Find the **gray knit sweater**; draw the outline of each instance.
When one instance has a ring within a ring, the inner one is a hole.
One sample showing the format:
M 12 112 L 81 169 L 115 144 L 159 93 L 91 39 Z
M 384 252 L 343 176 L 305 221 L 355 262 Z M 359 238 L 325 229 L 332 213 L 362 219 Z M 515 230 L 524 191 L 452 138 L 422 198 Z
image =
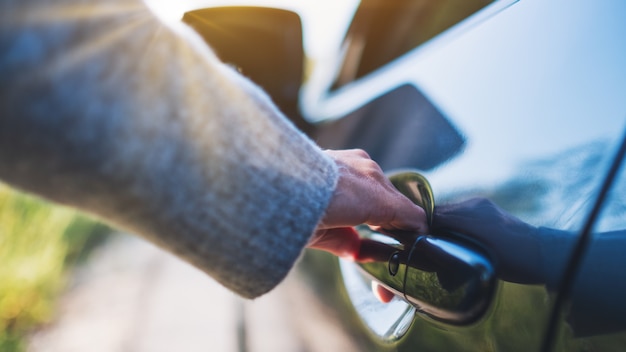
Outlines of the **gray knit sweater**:
M 200 39 L 186 30 L 174 30 L 165 26 L 138 0 L 0 0 L 0 179 L 16 187 L 89 212 L 119 227 L 140 235 L 198 267 L 232 290 L 245 297 L 255 297 L 270 290 L 283 279 L 297 259 L 323 214 L 336 185 L 337 171 L 335 164 L 281 115 L 262 92 L 218 61 Z

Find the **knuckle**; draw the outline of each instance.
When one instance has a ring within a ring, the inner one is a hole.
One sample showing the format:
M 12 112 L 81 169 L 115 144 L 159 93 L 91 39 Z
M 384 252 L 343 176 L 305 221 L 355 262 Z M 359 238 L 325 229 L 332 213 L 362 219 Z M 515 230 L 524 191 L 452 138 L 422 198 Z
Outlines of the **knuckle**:
M 352 152 L 357 156 L 359 156 L 363 158 L 371 159 L 370 155 L 364 150 L 359 148 L 355 149 L 353 149 Z

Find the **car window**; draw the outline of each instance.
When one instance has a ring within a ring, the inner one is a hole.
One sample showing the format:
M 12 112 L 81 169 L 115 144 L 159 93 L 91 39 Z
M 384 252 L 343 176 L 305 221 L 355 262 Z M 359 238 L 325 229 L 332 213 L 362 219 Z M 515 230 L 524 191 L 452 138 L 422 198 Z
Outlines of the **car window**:
M 421 170 L 430 170 L 444 163 L 460 153 L 464 147 L 464 137 L 450 121 L 419 89 L 411 85 L 403 85 L 369 102 L 359 109 L 337 121 L 319 126 L 316 135 L 317 142 L 325 148 L 358 148 L 365 149 L 373 159 L 377 161 L 384 170 L 390 170 L 402 168 L 417 168 Z
M 359 7 L 343 42 L 343 62 L 332 88 L 336 89 L 360 78 L 378 69 L 408 52 L 420 46 L 498 0 L 396 0 L 392 1 L 382 0 L 364 0 Z

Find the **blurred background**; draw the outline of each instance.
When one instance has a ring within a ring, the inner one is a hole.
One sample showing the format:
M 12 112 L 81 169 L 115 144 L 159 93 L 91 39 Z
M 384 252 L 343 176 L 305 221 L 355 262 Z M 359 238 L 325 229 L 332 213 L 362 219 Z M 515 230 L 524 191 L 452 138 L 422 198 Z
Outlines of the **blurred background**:
M 336 332 L 341 331 L 335 313 L 312 298 L 313 292 L 302 279 L 302 269 L 294 270 L 286 281 L 277 289 L 255 301 L 243 300 L 219 285 L 203 273 L 143 240 L 128 234 L 118 232 L 73 210 L 57 206 L 0 185 L 0 311 L 0 351 L 290 351 L 359 351 L 355 342 Z M 305 323 L 312 320 L 322 322 L 314 326 Z
M 23 194 L 0 183 L 0 282 L 0 351 L 19 351 L 25 348 L 28 335 L 36 329 L 52 321 L 58 312 L 58 300 L 72 281 L 72 270 L 86 262 L 92 250 L 106 242 L 110 235 L 111 229 L 70 209 L 53 205 L 31 196 Z
M 335 313 L 305 297 L 314 294 L 299 277 L 302 270 L 296 269 L 280 288 L 256 301 L 245 301 L 225 289 L 201 272 L 145 241 L 117 230 L 78 212 L 23 193 L 0 183 L 0 315 L 0 351 L 299 351 L 360 350 L 354 342 L 332 331 L 341 329 L 334 325 Z M 294 10 L 300 14 L 307 34 L 304 43 L 309 58 L 323 57 L 329 48 L 338 46 L 349 17 L 358 1 L 253 1 L 245 4 L 277 6 Z M 185 11 L 207 6 L 234 3 L 230 1 L 150 1 L 150 7 L 166 21 L 180 21 Z M 328 321 L 304 328 L 303 318 Z M 314 27 L 320 35 L 308 36 Z

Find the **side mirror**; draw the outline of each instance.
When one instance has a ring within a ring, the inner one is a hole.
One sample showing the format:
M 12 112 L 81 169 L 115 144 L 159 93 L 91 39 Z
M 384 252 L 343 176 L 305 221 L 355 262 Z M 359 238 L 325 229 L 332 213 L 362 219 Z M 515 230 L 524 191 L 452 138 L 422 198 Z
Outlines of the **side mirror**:
M 236 67 L 244 75 L 262 87 L 272 98 L 283 113 L 292 119 L 297 126 L 307 133 L 311 127 L 301 118 L 298 107 L 299 90 L 303 80 L 304 66 L 304 55 L 302 25 L 299 15 L 294 12 L 280 9 L 260 7 L 216 7 L 191 11 L 184 14 L 183 21 L 196 30 L 212 48 L 221 60 Z

